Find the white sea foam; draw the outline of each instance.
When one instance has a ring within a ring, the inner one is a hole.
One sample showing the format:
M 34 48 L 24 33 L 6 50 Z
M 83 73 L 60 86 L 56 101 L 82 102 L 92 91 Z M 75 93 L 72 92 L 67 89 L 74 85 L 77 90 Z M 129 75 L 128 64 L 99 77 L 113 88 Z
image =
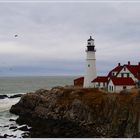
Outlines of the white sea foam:
M 2 112 L 10 109 L 11 106 L 17 103 L 20 99 L 21 98 L 6 98 L 4 99 L 0 99 L 0 112 Z
M 10 113 L 9 110 L 10 109 L 12 105 L 16 104 L 20 99 L 20 97 L 18 98 L 10 98 L 0 99 L 0 135 L 4 136 L 3 135 L 5 134 L 12 135 L 16 137 L 16 138 L 20 138 L 22 137 L 21 135 L 25 132 L 20 130 L 13 131 L 13 129 L 8 129 L 12 126 L 16 126 L 18 128 L 22 127 L 23 125 L 22 126 L 18 126 L 15 121 L 9 121 L 9 119 L 11 119 L 15 120 L 19 117 L 18 116 Z
M 2 118 L 1 119 L 3 120 L 0 120 L 0 125 L 1 123 L 0 128 L 0 135 L 4 136 L 3 135 L 5 134 L 12 135 L 16 137 L 17 138 L 22 138 L 22 133 L 23 135 L 24 131 L 20 130 L 19 129 L 24 126 L 27 126 L 28 129 L 32 128 L 30 127 L 29 126 L 25 124 L 26 125 L 20 125 L 20 126 L 14 122 L 9 121 L 9 114 L 11 118 L 15 120 L 17 117 L 16 115 L 11 114 L 7 111 L 8 112 L 4 112 L 4 114 Z M 13 129 L 9 129 L 10 127 L 14 127 L 12 126 L 17 127 L 17 129 L 15 132 Z
M 6 94 L 8 97 L 19 94 L 27 94 L 25 93 L 10 93 Z

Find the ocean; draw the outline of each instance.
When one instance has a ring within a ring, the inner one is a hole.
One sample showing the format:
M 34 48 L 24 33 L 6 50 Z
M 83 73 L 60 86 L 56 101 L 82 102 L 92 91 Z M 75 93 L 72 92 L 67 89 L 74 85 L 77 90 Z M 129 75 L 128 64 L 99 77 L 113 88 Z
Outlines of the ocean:
M 30 76 L 28 77 L 0 77 L 0 95 L 5 95 L 9 96 L 17 94 L 24 94 L 28 92 L 32 92 L 39 89 L 43 88 L 46 89 L 50 89 L 55 86 L 62 86 L 69 85 L 73 85 L 73 78 L 74 80 L 75 76 L 36 76 Z M 15 115 L 10 113 L 9 110 L 11 106 L 17 103 L 20 99 L 21 98 L 3 98 L 5 99 L 0 99 L 0 136 L 4 136 L 6 133 L 10 137 L 22 138 L 22 133 L 23 135 L 24 131 L 18 130 L 16 131 L 12 129 L 10 129 L 10 127 L 14 127 L 18 128 L 22 126 L 20 126 L 14 121 L 10 121 L 8 120 L 13 119 L 15 120 L 18 116 Z

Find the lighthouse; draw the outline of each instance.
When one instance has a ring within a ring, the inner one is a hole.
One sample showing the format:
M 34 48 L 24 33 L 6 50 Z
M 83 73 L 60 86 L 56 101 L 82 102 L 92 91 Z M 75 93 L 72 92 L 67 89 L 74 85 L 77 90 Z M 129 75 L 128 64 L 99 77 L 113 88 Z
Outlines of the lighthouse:
M 96 76 L 96 61 L 95 52 L 96 52 L 94 43 L 94 39 L 92 39 L 91 35 L 90 37 L 87 41 L 86 57 L 86 73 L 84 79 L 84 87 L 92 87 L 93 85 L 91 82 L 92 80 L 96 78 L 97 74 Z

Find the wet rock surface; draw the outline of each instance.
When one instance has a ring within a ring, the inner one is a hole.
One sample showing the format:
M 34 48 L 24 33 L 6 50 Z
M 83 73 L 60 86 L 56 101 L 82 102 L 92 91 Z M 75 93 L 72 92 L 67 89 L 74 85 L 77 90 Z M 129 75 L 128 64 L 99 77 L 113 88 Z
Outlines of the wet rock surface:
M 6 95 L 0 95 L 0 99 L 4 99 L 9 97 Z
M 29 137 L 29 132 L 31 128 L 32 127 L 30 127 L 25 124 L 23 125 L 24 124 L 20 125 L 17 126 L 16 122 L 15 124 L 12 124 L 1 126 L 0 127 L 4 127 L 2 128 L 8 127 L 10 131 L 10 133 L 6 131 L 5 130 L 5 134 L 4 131 L 0 133 L 0 138 L 23 138 L 21 137 L 25 138 L 23 137 Z
M 18 127 L 14 126 L 12 126 L 8 129 L 16 129 Z
M 12 122 L 13 121 L 17 121 L 14 119 L 10 119 L 8 120 Z
M 4 95 L 0 95 L 0 99 L 11 98 L 17 98 L 22 96 L 24 94 L 17 94 L 10 96 Z
M 17 95 L 13 95 L 8 98 L 17 98 L 22 96 L 24 94 L 15 94 Z
M 134 93 L 128 93 L 112 94 L 101 92 L 96 89 L 71 88 L 68 87 L 55 87 L 50 90 L 41 89 L 33 93 L 28 93 L 22 96 L 20 101 L 15 105 L 13 105 L 9 111 L 20 116 L 16 121 L 20 124 L 27 124 L 33 128 L 30 129 L 26 128 L 30 133 L 27 132 L 23 137 L 42 138 L 48 137 L 61 138 L 68 137 L 66 138 L 99 137 L 140 137 L 140 105 L 140 92 Z
M 4 138 L 4 136 L 0 135 L 0 138 Z
M 3 135 L 0 134 L 0 138 L 15 138 L 17 136 L 5 134 Z

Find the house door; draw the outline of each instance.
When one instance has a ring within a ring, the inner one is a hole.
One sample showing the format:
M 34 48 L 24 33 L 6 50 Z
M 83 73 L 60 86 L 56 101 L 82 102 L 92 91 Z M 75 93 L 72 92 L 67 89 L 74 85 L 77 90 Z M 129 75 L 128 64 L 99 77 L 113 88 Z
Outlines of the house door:
M 126 86 L 123 86 L 123 89 L 126 89 Z

